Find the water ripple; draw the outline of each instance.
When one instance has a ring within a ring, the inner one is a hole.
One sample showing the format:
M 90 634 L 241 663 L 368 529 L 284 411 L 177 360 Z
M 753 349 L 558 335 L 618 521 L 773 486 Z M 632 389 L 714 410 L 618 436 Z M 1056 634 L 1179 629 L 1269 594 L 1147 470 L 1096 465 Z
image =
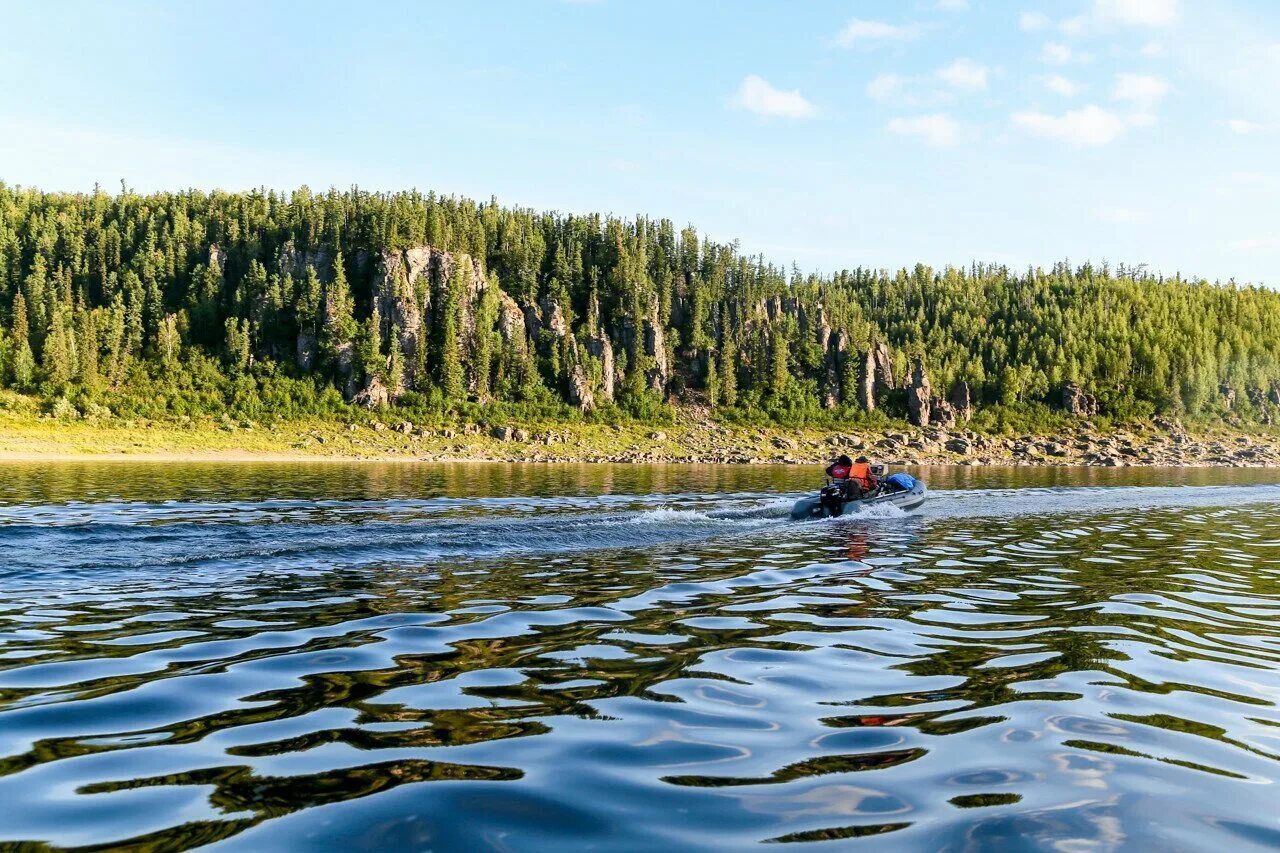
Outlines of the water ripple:
M 544 494 L 467 498 L 455 494 L 259 499 L 230 493 L 175 500 L 105 495 L 87 503 L 16 501 L 0 509 L 0 844 L 248 848 L 736 849 L 763 841 L 929 849 L 1018 848 L 1265 849 L 1279 846 L 1274 790 L 1280 769 L 1280 489 L 1265 485 L 939 489 L 921 515 L 794 524 L 784 518 L 795 487 L 584 494 L 549 481 Z

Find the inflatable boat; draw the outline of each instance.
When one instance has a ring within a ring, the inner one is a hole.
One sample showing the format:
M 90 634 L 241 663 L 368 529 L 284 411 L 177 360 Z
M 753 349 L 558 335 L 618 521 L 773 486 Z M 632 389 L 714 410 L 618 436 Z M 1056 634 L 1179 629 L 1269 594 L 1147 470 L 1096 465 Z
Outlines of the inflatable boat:
M 828 484 L 816 495 L 803 498 L 794 504 L 791 513 L 792 520 L 799 520 L 834 517 L 862 511 L 867 508 L 886 504 L 895 506 L 906 512 L 919 508 L 926 499 L 927 489 L 924 483 L 906 474 L 900 473 L 889 476 L 873 491 L 859 499 L 847 499 L 838 484 Z

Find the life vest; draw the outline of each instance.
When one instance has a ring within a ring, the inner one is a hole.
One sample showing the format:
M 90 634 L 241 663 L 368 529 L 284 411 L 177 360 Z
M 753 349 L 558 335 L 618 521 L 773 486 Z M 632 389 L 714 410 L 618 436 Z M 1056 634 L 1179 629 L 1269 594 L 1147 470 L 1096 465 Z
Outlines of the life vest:
M 858 481 L 864 490 L 869 491 L 873 489 L 875 484 L 869 463 L 854 463 L 848 472 L 847 478 Z
M 838 480 L 843 480 L 848 478 L 850 473 L 850 467 L 837 464 L 833 464 L 826 469 L 826 473 L 833 479 Z

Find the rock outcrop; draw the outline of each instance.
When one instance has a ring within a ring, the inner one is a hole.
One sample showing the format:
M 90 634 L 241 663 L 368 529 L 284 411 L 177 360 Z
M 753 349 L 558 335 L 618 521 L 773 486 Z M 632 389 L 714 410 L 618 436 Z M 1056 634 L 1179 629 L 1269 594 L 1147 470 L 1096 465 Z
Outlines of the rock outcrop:
M 883 341 L 877 341 L 872 348 L 872 353 L 875 369 L 875 392 L 877 396 L 884 395 L 898 387 L 894 378 L 893 365 L 888 345 Z
M 919 426 L 928 426 L 931 422 L 931 418 L 933 399 L 932 389 L 923 360 L 921 359 L 915 362 L 907 389 L 908 419 L 912 424 Z
M 541 302 L 541 321 L 542 327 L 548 329 L 556 338 L 562 338 L 569 334 L 569 324 L 565 317 L 561 304 L 549 296 L 544 296 Z
M 857 395 L 859 404 L 866 410 L 871 411 L 877 407 L 877 401 L 898 387 L 895 381 L 891 355 L 887 343 L 878 340 L 870 346 L 866 352 L 860 354 Z
M 615 392 L 616 370 L 612 343 L 608 336 L 601 331 L 597 331 L 586 338 L 585 345 L 587 352 L 601 363 L 601 375 L 600 396 L 604 402 L 613 402 L 615 398 Z
M 568 390 L 570 402 L 584 412 L 592 411 L 596 406 L 594 393 L 586 370 L 580 358 L 578 346 L 574 345 L 569 348 L 568 352 L 570 361 L 567 371 Z
M 876 407 L 876 376 L 874 351 L 870 349 L 860 356 L 860 367 L 857 392 L 859 405 L 867 411 L 873 411 Z
M 947 398 L 947 401 L 954 410 L 957 419 L 962 422 L 967 422 L 971 420 L 973 415 L 971 389 L 969 383 L 963 380 L 957 380 L 952 386 Z
M 1088 393 L 1074 382 L 1068 381 L 1063 383 L 1061 393 L 1062 408 L 1069 413 L 1081 417 L 1095 417 L 1098 413 L 1098 402 L 1095 396 Z
M 948 400 L 935 397 L 930 401 L 930 424 L 948 429 L 954 427 L 958 420 L 958 413 L 955 406 Z
M 391 394 L 389 390 L 380 379 L 375 376 L 355 395 L 353 402 L 364 407 L 372 409 L 387 406 L 391 400 Z
M 524 313 L 514 299 L 504 291 L 499 290 L 498 330 L 504 344 L 510 344 L 521 356 L 527 356 L 528 351 L 524 320 Z
M 211 243 L 209 247 L 208 260 L 208 267 L 211 269 L 216 269 L 220 275 L 224 275 L 226 270 L 227 257 L 227 252 L 216 243 Z
M 281 275 L 288 275 L 300 280 L 305 274 L 308 267 L 314 268 L 321 283 L 328 280 L 332 272 L 332 264 L 328 251 L 323 247 L 319 247 L 300 251 L 291 239 L 280 246 L 277 258 L 277 267 Z
M 846 332 L 842 329 L 832 333 L 828 327 L 822 326 L 819 341 L 825 340 L 823 400 L 824 407 L 831 409 L 843 402 L 842 380 L 848 348 L 848 337 Z
M 670 368 L 667 351 L 665 333 L 659 317 L 657 303 L 653 302 L 650 307 L 649 313 L 644 323 L 644 344 L 645 354 L 654 360 L 654 365 L 649 371 L 646 378 L 651 389 L 660 393 L 664 392 L 670 379 Z
M 400 251 L 384 251 L 377 258 L 374 274 L 372 297 L 380 319 L 380 332 L 389 345 L 397 346 L 403 358 L 402 387 L 389 390 L 396 397 L 405 388 L 414 389 L 424 372 L 428 335 L 433 311 L 444 305 L 455 274 L 465 272 L 465 290 L 460 295 L 461 321 L 458 333 L 462 341 L 474 340 L 476 307 L 481 293 L 487 284 L 483 268 L 479 261 L 464 253 L 445 252 L 429 246 L 413 246 Z M 498 324 L 514 337 L 515 330 L 510 327 L 510 298 L 500 304 Z M 393 330 L 397 333 L 396 341 L 390 341 Z

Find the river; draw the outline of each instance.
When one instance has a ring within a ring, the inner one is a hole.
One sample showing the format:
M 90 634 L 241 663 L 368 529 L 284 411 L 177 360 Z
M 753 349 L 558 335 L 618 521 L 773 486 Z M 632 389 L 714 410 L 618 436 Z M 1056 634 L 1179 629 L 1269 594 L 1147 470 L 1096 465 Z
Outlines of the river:
M 738 850 L 766 840 L 865 850 L 1276 850 L 1280 833 L 1280 471 L 925 468 L 932 495 L 922 511 L 799 523 L 787 520 L 788 504 L 814 485 L 818 467 L 323 464 L 155 465 L 116 462 L 0 465 L 0 844 L 163 849 Z

